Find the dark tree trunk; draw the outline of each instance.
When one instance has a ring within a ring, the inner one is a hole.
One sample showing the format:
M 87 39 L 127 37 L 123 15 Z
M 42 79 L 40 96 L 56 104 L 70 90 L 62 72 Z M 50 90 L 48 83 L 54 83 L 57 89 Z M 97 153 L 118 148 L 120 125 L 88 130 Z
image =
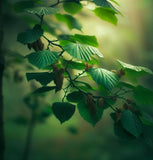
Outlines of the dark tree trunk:
M 3 19 L 2 14 L 2 2 L 0 2 L 0 160 L 4 160 L 4 155 L 5 145 L 4 130 L 4 121 L 3 119 L 4 115 L 3 117 L 4 112 L 3 114 L 4 109 L 3 102 L 3 82 L 2 84 L 3 80 L 4 64 L 4 56 L 2 48 L 3 38 L 3 27 L 2 29 L 3 24 L 2 19 Z
M 26 140 L 26 142 L 23 155 L 23 160 L 28 160 L 29 159 L 29 155 L 31 147 L 32 138 L 33 132 L 35 125 L 35 121 L 36 123 L 35 118 L 35 110 L 32 110 L 32 113 L 30 122 L 27 135 Z

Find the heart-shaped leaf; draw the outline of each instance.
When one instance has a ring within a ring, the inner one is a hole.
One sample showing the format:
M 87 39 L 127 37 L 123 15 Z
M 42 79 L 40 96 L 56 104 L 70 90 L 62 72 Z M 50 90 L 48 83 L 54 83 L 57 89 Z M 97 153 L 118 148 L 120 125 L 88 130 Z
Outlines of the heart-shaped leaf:
M 75 111 L 75 105 L 69 104 L 71 103 L 63 102 L 57 102 L 52 105 L 52 110 L 54 114 L 61 123 L 62 123 L 70 119 L 71 118 Z
M 96 103 L 97 102 L 95 102 L 88 104 L 87 103 L 86 97 L 80 101 L 77 105 L 79 112 L 83 119 L 90 123 L 94 126 L 95 126 L 97 122 L 101 119 L 104 109 L 103 108 L 98 106 Z

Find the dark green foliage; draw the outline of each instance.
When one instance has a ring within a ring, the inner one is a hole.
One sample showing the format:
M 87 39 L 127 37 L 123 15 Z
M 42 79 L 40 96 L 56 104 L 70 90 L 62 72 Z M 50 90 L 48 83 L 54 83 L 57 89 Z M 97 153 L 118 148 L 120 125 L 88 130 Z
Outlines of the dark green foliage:
M 120 121 L 116 123 L 114 123 L 114 132 L 116 135 L 117 136 L 122 139 L 125 140 L 131 140 L 135 138 L 135 137 L 124 129 Z
M 81 30 L 82 26 L 81 25 L 73 16 L 65 14 L 57 14 L 55 15 L 57 19 L 57 20 L 63 22 L 67 24 L 68 28 L 72 30 L 72 29 L 76 29 Z
M 55 102 L 57 103 L 53 103 L 52 108 L 52 110 L 54 114 L 61 123 L 62 123 L 70 119 L 74 113 L 75 111 L 75 105 L 69 104 L 71 103 L 63 102 Z
M 135 102 L 139 105 L 145 105 L 143 106 L 148 105 L 153 105 L 153 91 L 149 90 L 150 89 L 145 88 L 142 86 L 137 86 L 136 88 L 135 86 L 134 93 L 134 98 Z
M 49 83 L 54 79 L 55 75 L 55 73 L 51 72 L 52 73 L 46 72 L 36 72 L 38 73 L 35 72 L 33 73 L 26 73 L 27 80 L 29 81 L 34 79 L 39 82 L 43 85 L 47 85 Z
M 136 137 L 139 137 L 142 133 L 142 124 L 140 120 L 137 115 L 128 110 L 124 110 L 126 111 L 123 111 L 121 119 L 121 123 L 124 129 L 131 134 Z
M 18 34 L 17 38 L 17 42 L 18 41 L 21 43 L 25 44 L 32 43 L 36 41 L 43 35 L 43 31 L 40 25 L 34 25 L 36 26 L 32 29 L 29 29 L 24 32 Z
M 26 0 L 28 1 L 19 1 L 14 4 L 14 10 L 18 13 L 25 11 L 25 9 L 30 8 L 35 6 L 35 1 L 30 1 Z
M 80 101 L 84 98 L 84 94 L 80 92 L 76 91 L 75 92 L 69 93 L 67 96 L 67 100 L 70 102 L 75 102 L 76 103 Z
M 94 126 L 95 126 L 97 122 L 101 119 L 103 112 L 104 109 L 103 108 L 98 106 L 96 103 L 96 102 L 93 101 L 93 103 L 87 103 L 87 101 L 86 97 L 80 101 L 77 105 L 77 107 L 82 118 L 93 125 Z
M 33 94 L 38 94 L 50 91 L 55 89 L 57 87 L 55 86 L 45 86 L 40 88 L 39 88 L 34 91 Z

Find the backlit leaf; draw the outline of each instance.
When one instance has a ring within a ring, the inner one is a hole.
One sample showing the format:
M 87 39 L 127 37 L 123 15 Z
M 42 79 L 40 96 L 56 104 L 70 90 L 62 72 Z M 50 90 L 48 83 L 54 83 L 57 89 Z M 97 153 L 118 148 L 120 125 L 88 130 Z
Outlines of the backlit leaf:
M 110 90 L 114 88 L 116 86 L 117 86 L 119 79 L 117 75 L 115 74 L 114 73 L 102 68 L 97 68 L 91 67 L 93 68 L 90 68 L 88 72 L 92 78 L 97 84 L 101 85 L 107 89 Z
M 117 25 L 117 22 L 118 20 L 115 14 L 117 13 L 113 10 L 109 8 L 99 7 L 101 8 L 96 8 L 94 11 L 95 14 L 101 19 L 106 21 L 115 25 Z
M 80 3 L 72 2 L 68 2 L 70 3 L 63 3 L 63 7 L 65 11 L 71 14 L 75 14 L 79 12 L 80 10 L 81 12 L 82 6 Z
M 145 67 L 140 66 L 136 66 L 129 64 L 123 62 L 119 60 L 117 60 L 117 61 L 121 67 L 125 72 L 125 77 L 126 77 L 135 82 L 137 81 L 137 78 L 144 76 L 148 74 L 151 74 L 152 76 L 153 72 L 151 70 Z
M 96 54 L 97 55 L 100 57 L 104 57 L 103 56 L 99 51 L 97 48 L 84 44 L 78 43 L 69 43 L 64 46 L 65 51 L 69 53 L 70 55 L 78 60 L 83 61 L 89 61 L 91 58 L 91 56 Z
M 27 59 L 28 57 L 29 62 L 38 68 L 41 69 L 56 62 L 58 60 L 59 56 L 58 57 L 58 52 L 46 50 L 41 51 L 35 52 L 34 52 L 26 56 Z
M 50 15 L 54 14 L 58 12 L 58 9 L 57 8 L 47 7 L 33 7 L 35 8 L 30 8 L 26 9 L 27 12 L 33 14 L 38 14 L 39 16 L 46 15 Z
M 55 15 L 57 20 L 62 22 L 66 23 L 68 27 L 70 30 L 75 29 L 81 30 L 82 26 L 81 25 L 73 16 L 65 14 L 57 14 Z

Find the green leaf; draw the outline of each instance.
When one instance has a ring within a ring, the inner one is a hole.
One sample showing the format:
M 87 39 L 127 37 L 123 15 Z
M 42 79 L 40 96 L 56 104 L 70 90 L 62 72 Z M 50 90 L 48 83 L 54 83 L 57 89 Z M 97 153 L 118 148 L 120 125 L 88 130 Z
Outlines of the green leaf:
M 71 14 L 75 14 L 81 11 L 82 7 L 83 6 L 79 3 L 74 2 L 70 2 L 68 3 L 63 3 L 63 7 L 65 11 Z
M 43 85 L 47 85 L 49 83 L 54 79 L 55 75 L 55 73 L 51 72 L 52 73 L 46 72 L 38 72 L 36 73 L 26 73 L 27 80 L 29 81 L 34 79 L 39 82 Z
M 119 82 L 118 86 L 119 88 L 122 87 L 133 89 L 136 87 L 131 84 L 126 82 Z
M 70 30 L 75 29 L 77 29 L 81 31 L 82 26 L 81 25 L 73 16 L 65 14 L 57 14 L 55 15 L 57 20 L 62 22 L 66 23 L 68 27 Z
M 29 62 L 38 68 L 41 69 L 56 62 L 58 60 L 59 56 L 58 57 L 58 52 L 46 50 L 41 51 L 35 52 L 34 52 L 26 56 L 27 59 L 28 57 Z
M 132 134 L 128 133 L 122 126 L 121 122 L 119 121 L 118 123 L 114 123 L 114 131 L 115 135 L 119 137 L 120 139 L 127 140 L 131 140 L 135 138 Z
M 76 34 L 74 35 L 59 35 L 58 38 L 59 38 L 61 43 L 63 44 L 61 45 L 66 44 L 72 42 L 76 43 L 79 42 L 80 43 L 89 45 L 94 47 L 98 47 L 98 43 L 96 37 L 94 36 L 84 35 Z
M 118 84 L 119 80 L 118 76 L 116 74 L 105 69 L 100 68 L 96 68 L 92 67 L 93 68 L 90 68 L 88 72 L 92 78 L 97 84 L 101 85 L 107 89 L 110 90 L 114 88 Z
M 91 91 L 95 90 L 99 90 L 93 87 L 88 83 L 81 81 L 75 81 L 74 84 L 80 89 L 82 89 L 86 91 L 93 90 Z
M 115 16 L 116 12 L 115 11 L 109 8 L 99 7 L 101 8 L 96 8 L 94 11 L 94 12 L 96 15 L 97 16 L 101 19 L 110 23 L 113 23 L 111 24 L 117 25 L 117 20 L 118 22 L 116 15 Z
M 117 61 L 121 67 L 125 72 L 125 75 L 126 77 L 132 79 L 130 80 L 136 81 L 136 79 L 142 76 L 144 76 L 148 74 L 151 74 L 152 76 L 153 72 L 151 70 L 145 67 L 140 66 L 136 66 L 129 64 L 123 62 L 119 60 L 117 60 Z
M 91 46 L 98 47 L 98 43 L 96 37 L 94 36 L 84 35 L 76 34 L 71 38 L 74 39 L 77 43 L 77 41 L 83 44 L 86 44 Z
M 111 9 L 117 13 L 119 13 L 119 12 L 111 3 L 106 0 L 94 0 L 94 3 L 99 6 L 103 6 L 102 7 Z
M 18 1 L 20 2 L 16 2 L 13 7 L 16 12 L 19 13 L 24 11 L 25 9 L 34 7 L 35 6 L 35 2 L 33 1 Z
M 90 123 L 94 126 L 95 126 L 97 122 L 101 119 L 103 113 L 103 109 L 102 107 L 98 107 L 95 102 L 95 108 L 88 108 L 91 106 L 87 106 L 86 100 L 84 97 L 84 99 L 80 101 L 77 105 L 79 112 L 83 119 Z M 93 109 L 96 110 L 96 113 L 94 114 L 91 113 Z
M 81 101 L 82 98 L 84 98 L 84 94 L 78 91 L 74 91 L 74 92 L 68 94 L 67 97 L 66 97 L 69 102 L 73 102 L 76 103 L 80 101 Z
M 62 58 L 62 63 L 63 65 L 68 67 L 69 68 L 80 70 L 86 69 L 85 68 L 85 63 L 75 62 L 76 61 L 71 61 L 63 60 Z
M 136 115 L 129 110 L 124 110 L 122 114 L 121 121 L 121 123 L 123 127 L 126 131 L 130 133 L 136 137 L 139 137 L 141 135 L 142 131 L 142 124 L 140 120 L 137 115 Z
M 150 126 L 153 126 L 153 118 L 148 114 L 144 112 L 143 112 L 140 117 L 141 120 L 143 124 Z
M 74 113 L 75 111 L 75 105 L 69 104 L 71 103 L 63 102 L 55 102 L 57 103 L 53 103 L 52 110 L 57 119 L 62 123 L 70 119 Z
M 99 51 L 97 48 L 84 44 L 76 43 L 69 43 L 64 46 L 64 50 L 70 54 L 70 55 L 78 60 L 83 61 L 83 60 L 85 61 L 89 61 L 91 58 L 91 56 L 96 54 L 97 55 L 100 57 L 104 57 L 103 56 Z
M 153 148 L 153 133 L 152 135 L 153 131 L 153 127 L 145 125 L 143 127 L 143 135 L 140 137 L 142 141 L 146 143 L 149 147 Z
M 33 29 L 26 30 L 25 32 L 19 33 L 17 37 L 17 41 L 19 41 L 21 43 L 25 44 L 32 43 L 36 41 L 43 35 L 43 31 L 40 25 L 35 25 Z
M 136 103 L 136 104 L 141 105 L 145 105 L 143 106 L 149 105 L 153 105 L 153 91 L 149 90 L 150 89 L 144 88 L 145 87 L 138 85 L 140 86 L 135 87 L 134 92 L 134 99 Z
M 46 86 L 39 88 L 34 91 L 33 94 L 39 94 L 43 93 L 56 89 L 56 86 Z
M 46 106 L 48 107 L 43 108 L 41 112 L 41 117 L 45 118 L 49 117 L 52 113 L 52 111 L 51 106 Z
M 40 16 L 45 15 L 51 15 L 57 13 L 59 10 L 57 8 L 47 7 L 33 7 L 35 8 L 30 8 L 26 9 L 27 12 L 32 14 L 36 14 Z

